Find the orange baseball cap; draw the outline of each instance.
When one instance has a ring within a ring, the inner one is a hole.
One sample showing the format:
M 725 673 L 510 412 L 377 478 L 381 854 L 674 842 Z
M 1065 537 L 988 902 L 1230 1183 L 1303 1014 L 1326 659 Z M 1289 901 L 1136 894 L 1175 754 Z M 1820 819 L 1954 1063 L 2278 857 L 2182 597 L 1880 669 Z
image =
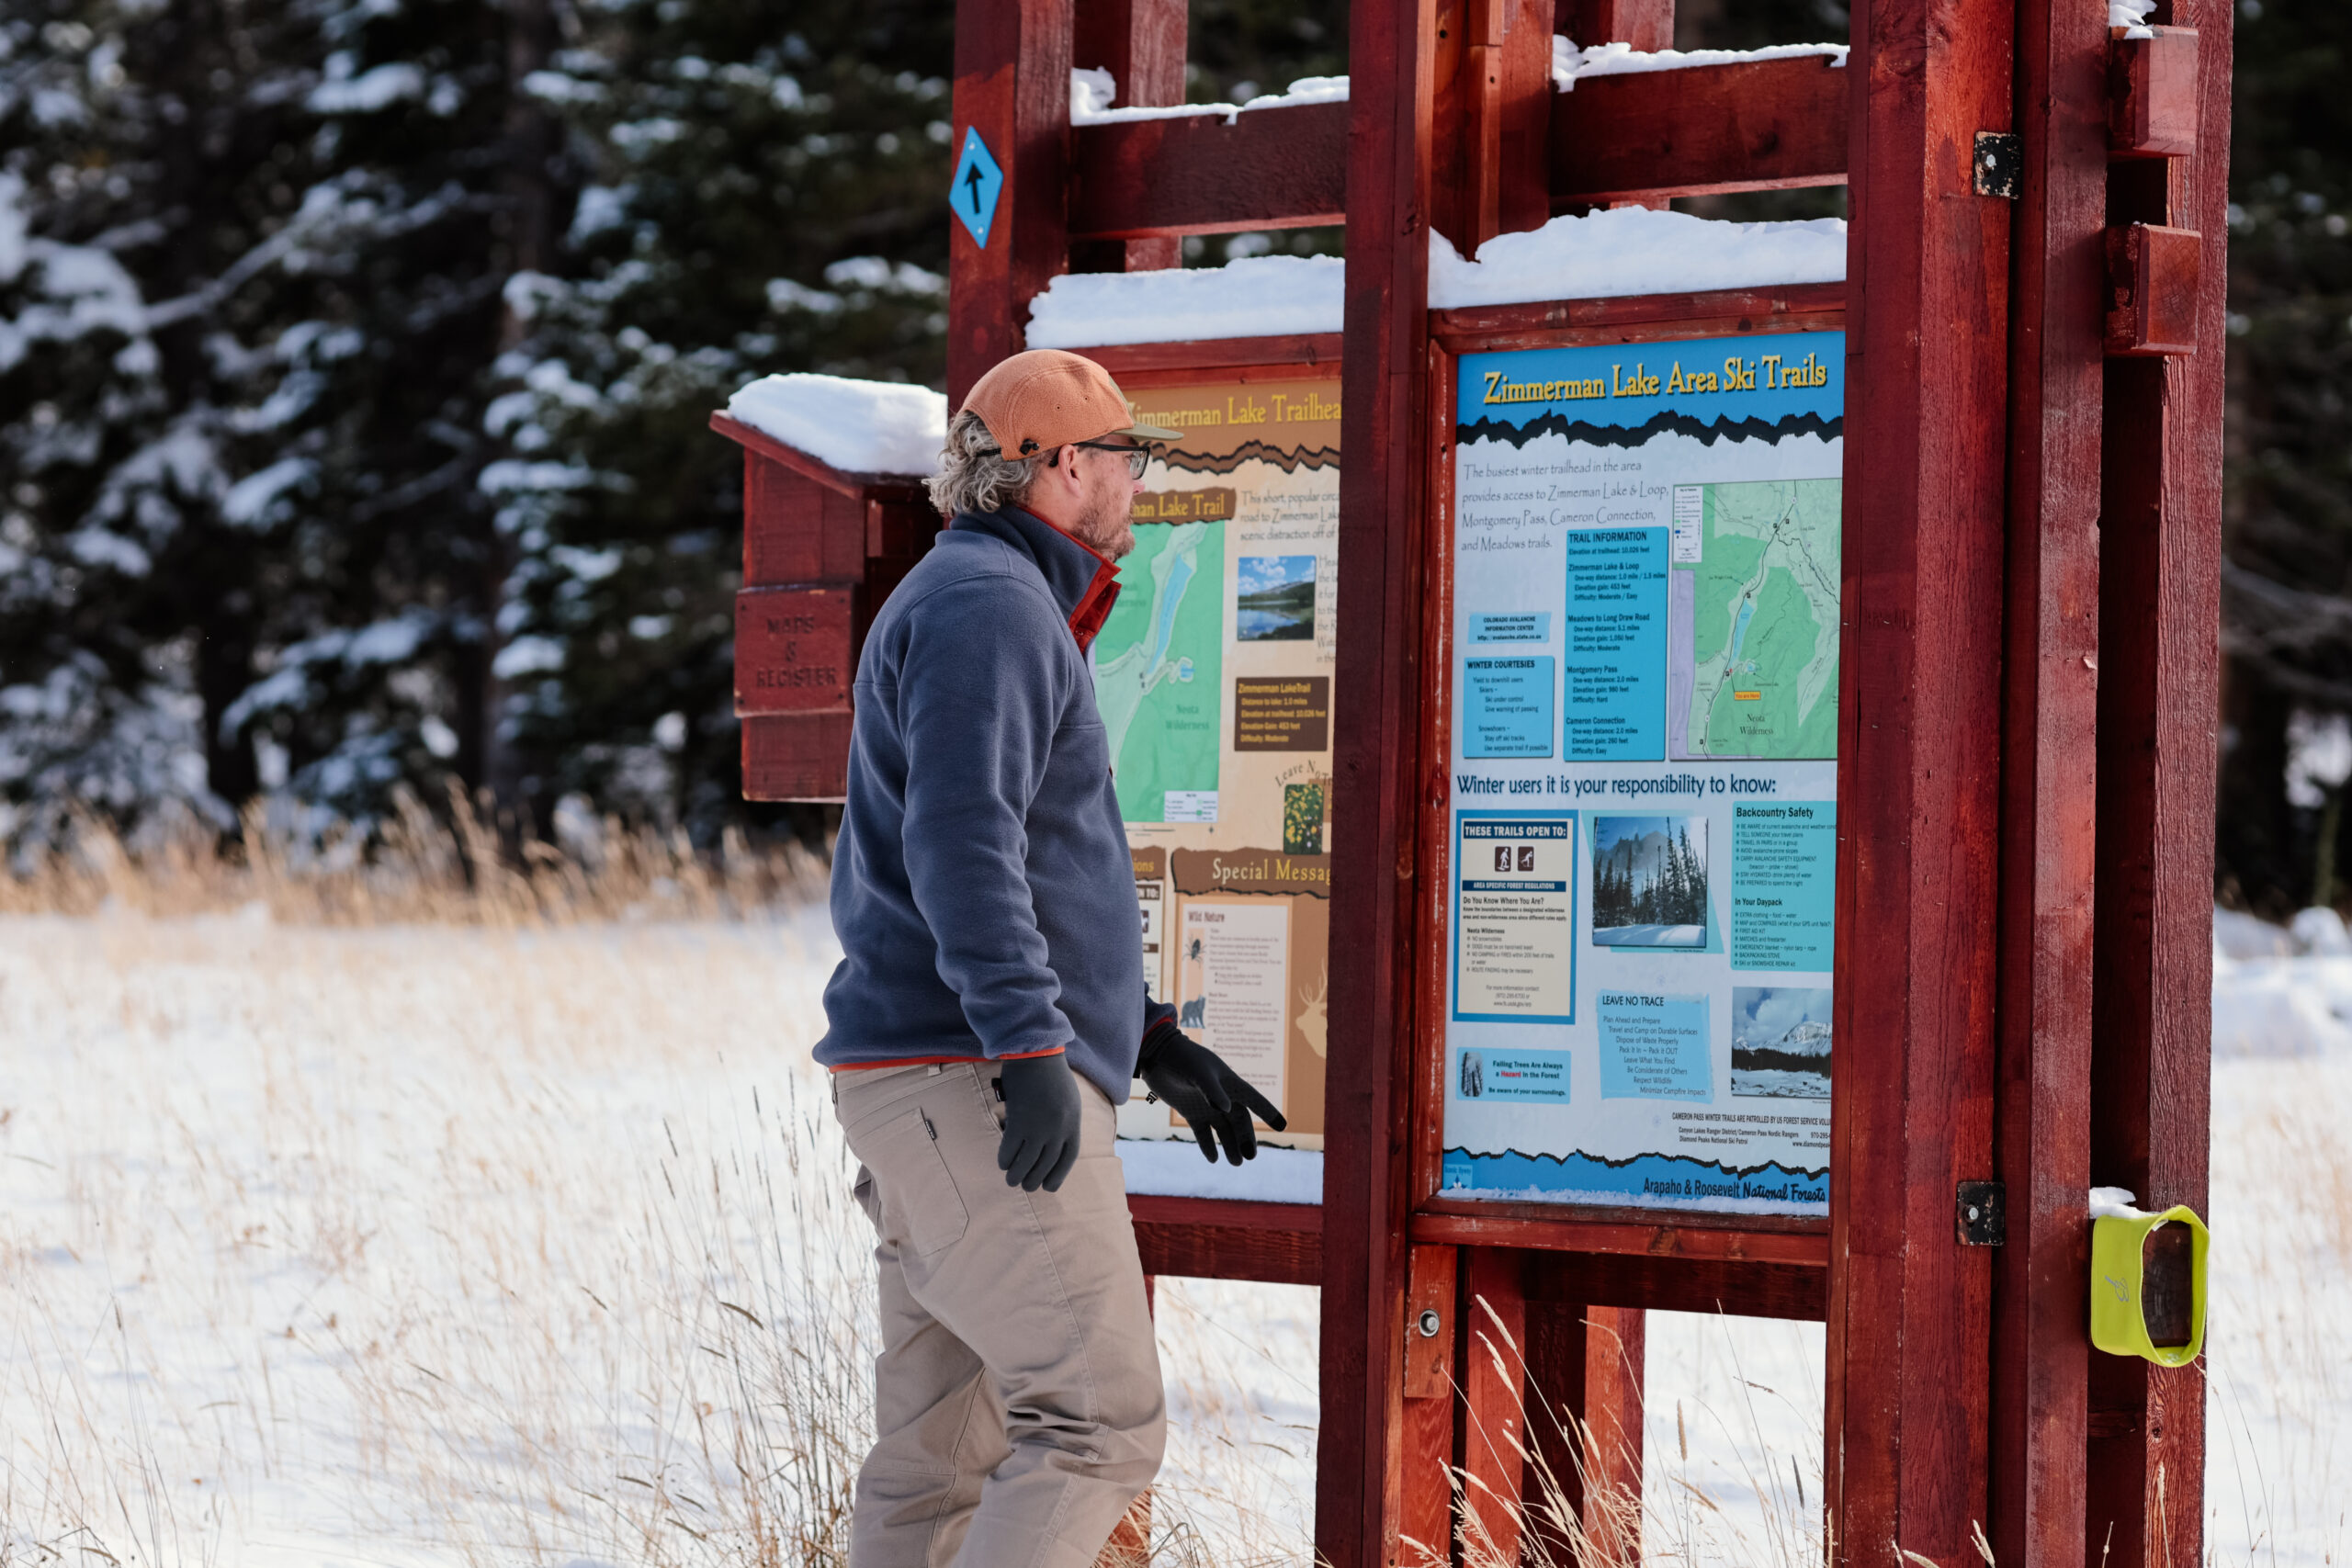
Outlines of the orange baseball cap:
M 1136 422 L 1127 400 L 1106 370 L 1091 359 L 1059 349 L 1035 349 L 1014 355 L 989 370 L 972 388 L 963 407 L 981 418 L 1005 457 L 1018 458 L 1119 434 L 1142 441 L 1181 441 L 1181 432 Z

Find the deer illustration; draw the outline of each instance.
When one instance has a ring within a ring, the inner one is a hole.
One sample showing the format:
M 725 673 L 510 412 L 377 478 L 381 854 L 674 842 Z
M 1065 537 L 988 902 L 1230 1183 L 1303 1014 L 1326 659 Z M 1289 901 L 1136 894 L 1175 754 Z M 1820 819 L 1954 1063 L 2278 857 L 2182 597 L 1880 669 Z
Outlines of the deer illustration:
M 1327 1034 L 1328 1031 L 1327 1003 L 1329 978 L 1328 967 L 1313 995 L 1306 1001 L 1305 1009 L 1295 1021 L 1295 1026 L 1317 1056 L 1328 1058 Z

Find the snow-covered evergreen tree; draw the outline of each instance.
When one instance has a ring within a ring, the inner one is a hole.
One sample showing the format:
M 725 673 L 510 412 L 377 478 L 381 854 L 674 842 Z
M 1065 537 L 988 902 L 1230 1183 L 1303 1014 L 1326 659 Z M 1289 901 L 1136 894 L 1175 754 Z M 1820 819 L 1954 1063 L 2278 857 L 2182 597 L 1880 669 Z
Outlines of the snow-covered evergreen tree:
M 514 697 L 519 742 L 542 766 L 540 795 L 582 790 L 601 801 L 707 829 L 737 808 L 739 731 L 731 711 L 731 595 L 740 577 L 741 455 L 707 430 L 707 414 L 746 380 L 783 368 L 936 382 L 944 358 L 946 145 L 952 14 L 945 7 L 827 0 L 793 8 L 779 37 L 774 9 L 744 0 L 609 4 L 587 16 L 582 45 L 524 85 L 567 121 L 588 182 L 548 271 L 515 277 L 508 291 L 527 329 L 502 361 L 487 432 L 516 449 L 518 483 L 504 497 L 519 554 L 508 604 L 510 663 L 531 668 Z

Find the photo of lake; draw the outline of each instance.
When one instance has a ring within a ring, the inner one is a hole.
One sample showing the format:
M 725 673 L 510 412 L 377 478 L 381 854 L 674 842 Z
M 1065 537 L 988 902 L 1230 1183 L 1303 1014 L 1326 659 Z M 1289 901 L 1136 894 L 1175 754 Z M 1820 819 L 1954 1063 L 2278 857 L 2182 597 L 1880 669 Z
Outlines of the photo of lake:
M 1282 640 L 1308 640 L 1314 637 L 1317 557 L 1306 555 L 1272 557 L 1244 556 L 1238 558 L 1238 579 L 1236 602 L 1237 641 Z

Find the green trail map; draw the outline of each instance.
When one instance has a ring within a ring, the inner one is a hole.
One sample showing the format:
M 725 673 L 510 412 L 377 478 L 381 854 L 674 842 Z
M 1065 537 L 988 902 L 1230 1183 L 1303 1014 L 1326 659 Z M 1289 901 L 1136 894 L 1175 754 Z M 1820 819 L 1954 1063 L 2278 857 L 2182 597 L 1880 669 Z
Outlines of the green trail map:
M 1678 755 L 1697 758 L 1827 759 L 1836 757 L 1841 519 L 1840 480 L 1796 479 L 1703 484 L 1695 561 L 1678 548 L 1674 569 L 1690 578 L 1690 644 L 1671 650 L 1673 698 L 1687 699 Z
M 1128 822 L 1213 819 L 1219 776 L 1224 523 L 1209 522 L 1170 525 L 1137 523 L 1136 550 L 1120 563 L 1121 594 L 1094 645 L 1096 694 L 1105 724 L 1122 817 Z

